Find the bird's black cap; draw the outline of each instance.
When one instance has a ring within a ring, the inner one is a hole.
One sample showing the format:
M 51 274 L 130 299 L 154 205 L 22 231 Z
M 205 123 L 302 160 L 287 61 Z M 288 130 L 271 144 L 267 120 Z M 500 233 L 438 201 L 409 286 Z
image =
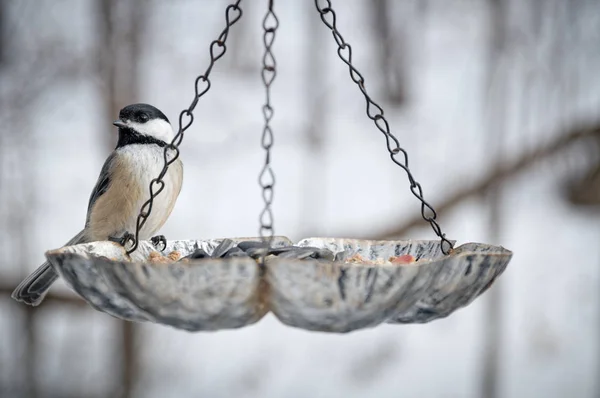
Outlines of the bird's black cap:
M 126 119 L 141 123 L 143 123 L 149 120 L 160 119 L 170 123 L 167 117 L 160 110 L 155 107 L 151 105 L 142 103 L 135 104 L 129 105 L 120 110 L 119 115 L 119 120 L 126 120 Z

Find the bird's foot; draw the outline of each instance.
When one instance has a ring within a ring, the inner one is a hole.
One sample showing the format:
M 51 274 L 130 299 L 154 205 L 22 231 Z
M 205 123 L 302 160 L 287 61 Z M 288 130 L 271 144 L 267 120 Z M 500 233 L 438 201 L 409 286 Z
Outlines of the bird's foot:
M 126 246 L 128 242 L 135 242 L 135 236 L 127 231 L 123 234 L 122 238 L 109 236 L 107 240 L 118 243 L 122 246 L 124 247 Z
M 164 235 L 158 235 L 156 236 L 155 236 L 150 239 L 155 248 L 160 249 L 158 250 L 163 251 L 166 249 L 167 245 L 167 240 Z M 158 248 L 162 245 L 162 249 Z

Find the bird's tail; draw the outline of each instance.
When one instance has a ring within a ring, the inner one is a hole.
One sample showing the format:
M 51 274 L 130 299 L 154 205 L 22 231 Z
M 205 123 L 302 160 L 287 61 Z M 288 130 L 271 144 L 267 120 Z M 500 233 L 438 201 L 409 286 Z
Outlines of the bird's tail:
M 39 305 L 43 300 L 51 285 L 55 282 L 58 277 L 56 272 L 48 262 L 45 262 L 24 280 L 19 285 L 12 293 L 12 298 L 17 301 L 22 302 L 28 305 L 35 306 Z M 73 245 L 84 242 L 84 231 L 82 231 L 68 242 L 65 246 Z

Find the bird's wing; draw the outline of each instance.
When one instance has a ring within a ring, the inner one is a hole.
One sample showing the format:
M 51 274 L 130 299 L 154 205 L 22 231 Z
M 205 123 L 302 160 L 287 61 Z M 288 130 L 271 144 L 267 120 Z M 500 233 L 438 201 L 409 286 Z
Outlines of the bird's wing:
M 116 156 L 116 152 L 112 152 L 106 160 L 102 168 L 96 184 L 91 194 L 89 201 L 87 213 L 86 224 L 89 222 L 90 214 L 94 204 L 108 189 L 110 184 L 110 171 L 113 162 Z

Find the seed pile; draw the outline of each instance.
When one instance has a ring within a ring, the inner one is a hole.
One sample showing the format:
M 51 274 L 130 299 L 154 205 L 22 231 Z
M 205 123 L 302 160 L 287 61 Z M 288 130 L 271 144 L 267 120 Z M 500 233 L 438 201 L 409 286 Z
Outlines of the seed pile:
M 302 246 L 304 247 L 294 246 L 269 247 L 261 241 L 244 241 L 236 243 L 230 239 L 224 239 L 213 251 L 211 254 L 200 248 L 196 249 L 193 253 L 183 258 L 175 251 L 165 256 L 157 252 L 151 252 L 148 261 L 156 263 L 170 263 L 180 261 L 186 262 L 197 259 L 215 259 L 235 257 L 246 257 L 258 260 L 265 256 L 276 256 L 280 258 L 295 259 L 312 259 L 325 262 L 330 262 L 334 261 L 348 263 L 374 265 L 398 265 L 414 263 L 415 261 L 414 257 L 410 255 L 393 256 L 388 259 L 379 258 L 374 260 L 367 259 L 357 254 L 353 254 L 345 251 L 334 253 L 330 250 L 321 248 Z
M 260 241 L 244 241 L 236 243 L 229 239 L 224 239 L 214 250 L 211 255 L 202 249 L 196 249 L 191 255 L 184 257 L 187 259 L 217 258 L 240 257 L 249 257 L 254 259 L 258 259 L 265 255 L 265 250 L 267 256 L 274 255 L 282 258 L 303 259 L 308 258 L 332 261 L 336 260 L 336 257 L 332 251 L 314 247 L 285 246 L 279 247 L 269 247 L 264 243 Z

